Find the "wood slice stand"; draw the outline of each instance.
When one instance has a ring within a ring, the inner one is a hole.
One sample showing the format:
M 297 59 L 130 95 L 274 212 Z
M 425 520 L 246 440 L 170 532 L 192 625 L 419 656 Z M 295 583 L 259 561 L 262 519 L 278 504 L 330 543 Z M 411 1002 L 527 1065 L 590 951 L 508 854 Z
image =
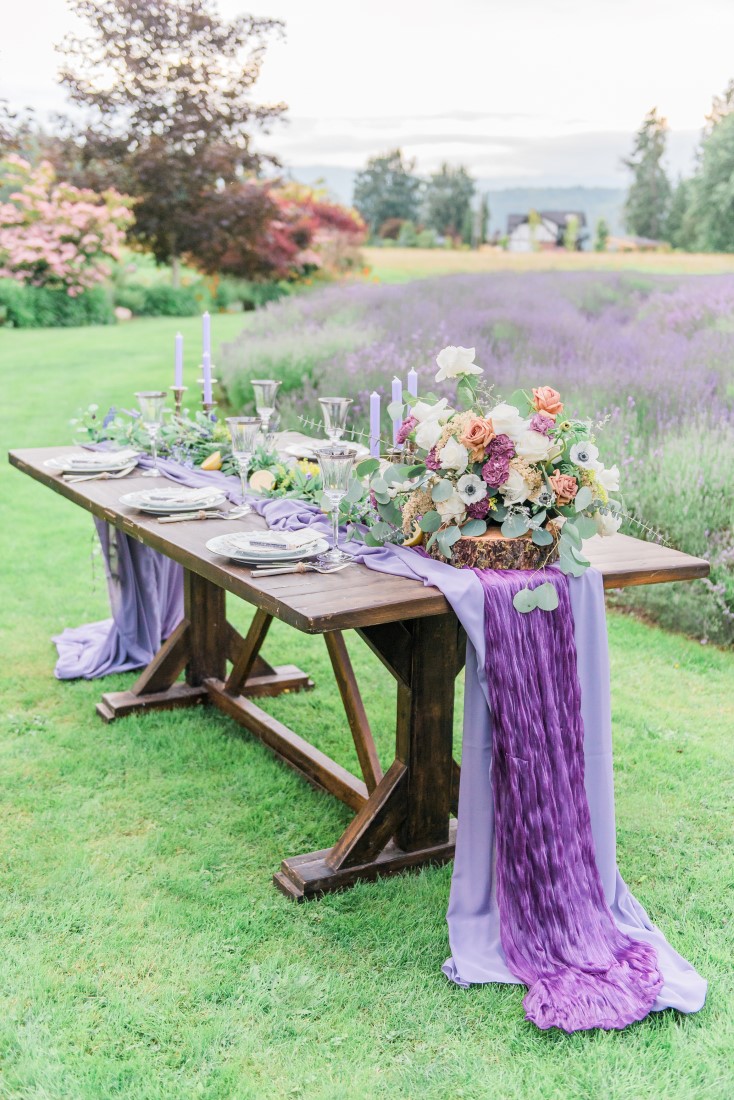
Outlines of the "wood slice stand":
M 504 537 L 498 525 L 490 525 L 486 533 L 480 536 L 464 536 L 457 541 L 452 548 L 451 564 L 458 568 L 470 567 L 484 569 L 500 569 L 537 570 L 556 561 L 559 555 L 558 546 L 559 528 L 549 523 L 547 529 L 553 537 L 553 543 L 546 546 L 538 546 L 533 543 L 530 532 L 515 538 Z M 435 542 L 428 551 L 431 556 L 439 560 L 444 560 Z

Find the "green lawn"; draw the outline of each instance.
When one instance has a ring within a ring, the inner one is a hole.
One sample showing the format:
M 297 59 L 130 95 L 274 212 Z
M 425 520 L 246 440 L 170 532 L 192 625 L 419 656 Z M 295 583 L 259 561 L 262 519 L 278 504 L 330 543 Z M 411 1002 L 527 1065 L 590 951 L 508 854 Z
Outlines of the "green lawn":
M 82 512 L 3 465 L 0 471 L 3 510 L 1 619 L 0 848 L 0 1097 L 21 1100 L 251 1100 L 310 1097 L 320 1100 L 454 1100 L 729 1100 L 733 1093 L 734 1003 L 732 973 L 732 691 L 734 656 L 616 615 L 610 618 L 620 866 L 635 893 L 679 950 L 710 980 L 709 1002 L 698 1016 L 656 1015 L 622 1033 L 543 1034 L 522 1019 L 520 987 L 491 986 L 464 991 L 449 985 L 439 971 L 448 949 L 444 922 L 451 868 L 394 878 L 303 906 L 289 904 L 269 883 L 281 857 L 328 846 L 348 819 L 348 811 L 310 788 L 221 715 L 202 711 L 133 717 L 105 727 L 93 712 L 102 684 L 55 682 L 51 633 L 106 613 L 103 572 L 92 553 L 91 524 Z M 169 383 L 172 334 L 180 325 L 192 352 L 199 333 L 196 321 L 149 320 L 109 329 L 0 333 L 3 439 L 10 447 L 68 441 L 67 419 L 84 403 L 130 404 L 133 389 Z M 266 652 L 309 669 L 318 685 L 314 693 L 271 701 L 265 706 L 349 766 L 356 765 L 322 642 L 276 627 Z M 380 665 L 357 644 L 353 652 L 381 749 L 389 757 L 393 702 Z M 228 340 L 243 319 L 215 318 L 215 336 Z M 103 685 L 112 691 L 131 683 L 132 676 L 116 676 Z

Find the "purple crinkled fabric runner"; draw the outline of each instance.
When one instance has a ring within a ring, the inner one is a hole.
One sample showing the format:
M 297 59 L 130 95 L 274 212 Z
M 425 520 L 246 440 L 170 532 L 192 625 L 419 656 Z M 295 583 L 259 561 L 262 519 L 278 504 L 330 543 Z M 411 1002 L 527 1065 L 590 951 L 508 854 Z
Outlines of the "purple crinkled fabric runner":
M 513 610 L 512 595 L 527 584 L 527 575 L 515 572 L 476 571 L 484 591 L 486 651 L 485 672 L 494 730 L 490 776 L 494 800 L 497 890 L 502 944 L 510 971 L 530 988 L 524 1000 L 526 1017 L 544 1029 L 554 1026 L 569 1032 L 591 1028 L 621 1028 L 648 1015 L 663 984 L 654 947 L 619 932 L 605 899 L 596 862 L 589 810 L 584 785 L 584 735 L 572 613 L 566 577 L 557 570 L 546 571 L 560 597 L 555 612 L 535 611 L 521 615 Z
M 352 542 L 349 549 L 370 568 L 440 588 L 468 635 L 458 836 L 447 919 L 452 954 L 442 971 L 457 986 L 494 982 L 527 983 L 526 1014 L 542 1028 L 618 1028 L 653 1011 L 673 1008 L 686 1013 L 699 1011 L 706 999 L 706 981 L 669 944 L 628 889 L 616 867 L 609 675 L 602 578 L 593 568 L 571 581 L 550 570 L 559 591 L 559 611 L 520 614 L 511 607 L 512 594 L 528 575 L 455 569 L 414 550 L 397 547 L 371 548 Z M 92 678 L 145 665 L 182 616 L 181 570 L 175 563 L 118 532 L 112 544 L 105 524 L 98 527 L 107 563 L 113 619 L 64 631 L 58 638 L 57 676 Z M 302 501 L 279 499 L 253 502 L 272 529 L 330 528 L 319 509 Z M 182 485 L 220 484 L 233 502 L 240 500 L 237 480 L 163 461 L 166 476 Z

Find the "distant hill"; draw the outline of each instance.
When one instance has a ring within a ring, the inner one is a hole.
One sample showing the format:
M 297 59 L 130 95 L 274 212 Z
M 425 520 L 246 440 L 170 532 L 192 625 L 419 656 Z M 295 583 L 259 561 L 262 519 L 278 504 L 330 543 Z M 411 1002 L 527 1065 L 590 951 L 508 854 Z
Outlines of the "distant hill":
M 548 186 L 497 188 L 497 181 L 479 179 L 477 183 L 479 191 L 488 193 L 490 209 L 490 233 L 498 229 L 502 235 L 506 230 L 508 214 L 525 214 L 531 209 L 580 210 L 586 214 L 587 224 L 593 237 L 596 224 L 600 217 L 605 218 L 614 236 L 623 233 L 622 210 L 625 194 L 623 189 L 579 186 L 566 187 Z M 323 183 L 338 201 L 351 204 L 356 170 L 345 167 L 312 165 L 289 169 L 289 175 L 305 183 Z

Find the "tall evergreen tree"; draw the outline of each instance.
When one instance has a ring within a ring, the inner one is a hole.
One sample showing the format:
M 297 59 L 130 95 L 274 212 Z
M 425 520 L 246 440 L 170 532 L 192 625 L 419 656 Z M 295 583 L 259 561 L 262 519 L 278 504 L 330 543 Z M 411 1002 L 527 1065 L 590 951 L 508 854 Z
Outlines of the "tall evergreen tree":
M 398 219 L 402 221 L 417 221 L 422 182 L 415 174 L 415 161 L 404 159 L 402 152 L 399 148 L 369 159 L 366 166 L 355 178 L 353 202 L 374 236 L 382 224 L 391 219 Z
M 671 196 L 671 185 L 662 163 L 666 149 L 668 122 L 653 108 L 646 116 L 640 129 L 636 135 L 632 155 L 623 162 L 633 173 L 633 179 L 628 192 L 624 209 L 625 223 L 628 231 L 639 236 L 655 239 L 663 239 Z
M 427 184 L 424 202 L 426 224 L 440 234 L 454 238 L 467 235 L 471 240 L 471 203 L 475 190 L 475 183 L 464 166 L 453 168 L 444 162 L 437 173 L 432 174 Z
M 734 113 L 729 113 L 720 118 L 703 141 L 698 171 L 692 183 L 692 216 L 697 228 L 697 246 L 706 251 L 734 252 Z

